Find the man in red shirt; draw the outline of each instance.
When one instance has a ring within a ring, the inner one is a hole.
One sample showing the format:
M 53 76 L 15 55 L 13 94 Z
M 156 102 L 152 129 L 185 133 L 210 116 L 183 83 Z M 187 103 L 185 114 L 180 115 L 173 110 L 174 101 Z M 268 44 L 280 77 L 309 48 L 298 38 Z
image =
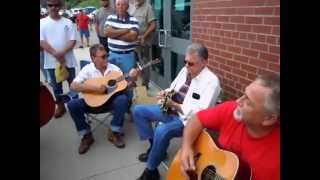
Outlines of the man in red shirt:
M 269 74 L 267 75 L 261 75 L 245 89 L 244 95 L 235 101 L 228 101 L 217 106 L 198 112 L 188 123 L 184 130 L 181 155 L 181 168 L 184 175 L 191 170 L 195 170 L 195 165 L 192 146 L 193 143 L 201 132 L 203 128 L 219 131 L 218 146 L 223 149 L 234 152 L 238 156 L 240 161 L 248 165 L 252 171 L 252 180 L 280 180 L 280 76 L 275 74 Z
M 77 16 L 76 21 L 78 29 L 79 32 L 80 30 L 80 34 L 81 42 L 80 48 L 83 48 L 83 36 L 87 37 L 86 38 L 88 48 L 89 46 L 89 35 L 90 37 L 89 28 L 90 18 L 82 11 L 84 10 L 80 10 L 80 14 Z

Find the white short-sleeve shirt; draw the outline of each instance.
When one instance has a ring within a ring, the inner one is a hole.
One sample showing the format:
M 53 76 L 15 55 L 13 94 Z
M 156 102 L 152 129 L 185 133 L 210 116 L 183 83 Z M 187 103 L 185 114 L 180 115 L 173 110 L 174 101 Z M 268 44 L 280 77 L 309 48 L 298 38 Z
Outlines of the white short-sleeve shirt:
M 85 65 L 78 74 L 73 81 L 74 82 L 78 83 L 82 83 L 87 80 L 89 79 L 102 77 L 108 74 L 109 72 L 114 71 L 118 71 L 123 72 L 120 69 L 120 68 L 113 64 L 109 63 L 108 62 L 107 68 L 103 74 L 95 67 L 94 63 L 90 62 L 92 63 Z
M 61 50 L 65 48 L 66 44 L 71 40 L 76 40 L 77 31 L 76 31 L 75 27 L 71 21 L 69 19 L 62 17 L 58 20 L 55 20 L 48 16 L 47 17 L 40 19 L 40 40 L 44 40 L 48 42 L 51 47 L 57 50 Z M 47 69 L 54 69 L 56 66 L 56 62 L 57 64 L 56 58 L 50 54 L 48 52 L 44 51 L 44 68 Z M 69 67 L 76 67 L 76 59 L 72 49 L 70 51 L 65 54 L 66 66 Z

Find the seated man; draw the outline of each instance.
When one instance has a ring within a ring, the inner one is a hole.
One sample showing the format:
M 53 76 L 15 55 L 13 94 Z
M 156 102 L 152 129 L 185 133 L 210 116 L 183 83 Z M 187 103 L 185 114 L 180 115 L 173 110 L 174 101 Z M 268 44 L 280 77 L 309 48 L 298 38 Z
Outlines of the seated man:
M 125 145 L 121 135 L 124 119 L 124 115 L 128 108 L 128 98 L 126 92 L 122 91 L 115 94 L 104 104 L 102 106 L 93 108 L 89 106 L 85 103 L 84 99 L 73 99 L 67 104 L 71 116 L 79 133 L 82 138 L 81 143 L 79 149 L 79 155 L 87 152 L 94 140 L 90 129 L 90 125 L 85 121 L 85 113 L 100 113 L 107 112 L 112 110 L 114 115 L 108 132 L 108 138 L 115 146 L 122 149 Z M 83 68 L 76 77 L 71 84 L 71 89 L 78 92 L 84 92 L 88 93 L 92 92 L 101 93 L 107 93 L 112 90 L 103 85 L 99 86 L 94 86 L 82 83 L 85 81 L 93 78 L 102 77 L 112 71 L 122 71 L 118 67 L 108 62 L 107 54 L 104 46 L 100 44 L 97 44 L 90 47 L 90 55 L 93 62 L 83 67 Z M 134 69 L 130 72 L 130 76 L 134 76 L 137 75 L 137 71 Z
M 208 50 L 203 45 L 194 43 L 194 44 L 189 45 L 186 51 L 185 61 L 186 65 L 181 70 L 168 89 L 159 93 L 157 98 L 163 99 L 166 93 L 172 90 L 178 93 L 166 104 L 169 109 L 168 114 L 161 111 L 160 105 L 137 105 L 133 111 L 133 116 L 139 135 L 142 140 L 149 140 L 150 146 L 146 153 L 139 155 L 139 161 L 147 161 L 147 166 L 143 173 L 139 179 L 158 180 L 160 177 L 157 168 L 162 160 L 165 156 L 170 140 L 175 137 L 181 137 L 182 135 L 184 126 L 188 117 L 200 110 L 215 104 L 220 91 L 220 85 L 218 77 L 210 71 L 207 66 Z M 151 125 L 152 121 L 163 122 L 155 129 L 154 133 Z
M 199 112 L 189 121 L 184 131 L 183 138 L 181 156 L 181 163 L 184 176 L 186 171 L 190 171 L 195 170 L 195 165 L 192 144 L 204 128 L 215 130 L 219 132 L 218 144 L 222 147 L 219 148 L 234 152 L 239 157 L 240 163 L 239 173 L 241 174 L 241 162 L 245 163 L 252 169 L 252 180 L 280 180 L 280 76 L 274 74 L 258 76 L 256 80 L 246 87 L 244 95 L 235 101 L 229 101 L 212 108 L 207 109 Z

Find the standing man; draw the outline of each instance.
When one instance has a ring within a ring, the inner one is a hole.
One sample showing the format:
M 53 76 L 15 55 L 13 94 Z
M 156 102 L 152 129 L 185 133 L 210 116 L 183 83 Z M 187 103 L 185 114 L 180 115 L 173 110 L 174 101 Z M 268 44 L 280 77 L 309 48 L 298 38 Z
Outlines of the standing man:
M 73 49 L 76 43 L 76 30 L 70 20 L 59 15 L 59 11 L 62 5 L 61 0 L 47 0 L 47 4 L 50 15 L 40 20 L 40 45 L 44 51 L 44 67 L 47 71 L 50 85 L 53 87 L 53 91 L 56 99 L 57 107 L 55 111 L 54 117 L 57 118 L 61 117 L 66 111 L 64 104 L 60 95 L 63 94 L 62 82 L 58 83 L 56 81 L 55 73 L 55 69 L 58 63 L 65 64 L 69 73 L 68 79 L 69 85 L 75 77 L 76 60 L 73 51 Z
M 109 0 L 101 0 L 101 5 L 102 7 L 98 10 L 97 11 L 94 17 L 94 20 L 96 33 L 98 36 L 99 41 L 105 48 L 108 53 L 109 53 L 108 42 L 108 37 L 106 36 L 104 26 L 105 28 L 105 23 L 107 19 L 108 16 L 114 13 L 114 11 L 110 4 Z
M 44 77 L 45 82 L 48 82 L 47 73 L 45 69 L 44 68 L 44 53 L 42 48 L 40 45 L 40 69 Z M 43 17 L 47 17 L 43 14 L 42 15 L 41 9 L 41 5 L 40 8 L 40 19 L 45 18 Z
M 80 48 L 83 48 L 84 43 L 83 42 L 83 36 L 85 36 L 87 44 L 87 47 L 89 47 L 89 39 L 90 35 L 89 28 L 90 18 L 84 13 L 82 9 L 81 9 L 79 14 L 76 19 L 77 28 L 80 33 L 81 43 Z
M 105 31 L 108 38 L 108 44 L 110 52 L 110 56 L 109 58 L 110 62 L 118 66 L 124 73 L 128 73 L 130 69 L 131 69 L 135 66 L 136 62 L 134 54 L 134 50 L 135 48 L 139 30 L 138 20 L 134 17 L 129 15 L 127 11 L 129 7 L 129 3 L 128 0 L 116 0 L 116 14 L 108 16 L 106 23 L 106 29 Z
M 136 52 L 138 56 L 140 62 L 144 64 L 148 63 L 151 59 L 151 52 L 150 54 L 151 49 L 153 34 L 156 28 L 156 19 L 151 5 L 144 0 L 135 0 L 135 5 L 131 13 L 131 15 L 138 19 L 139 25 L 139 33 L 137 42 L 138 46 L 136 48 Z M 146 86 L 147 90 L 149 86 L 148 86 L 150 78 L 150 67 L 145 69 L 142 72 L 142 85 Z
M 235 101 L 228 101 L 215 107 L 210 108 L 199 112 L 189 121 L 184 131 L 181 152 L 181 163 L 183 172 L 195 170 L 194 152 L 192 148 L 193 143 L 201 132 L 204 127 L 219 132 L 218 144 L 220 148 L 233 152 L 239 157 L 240 161 L 248 164 L 252 171 L 252 180 L 280 180 L 280 76 L 275 74 L 259 75 L 254 82 L 247 86 L 243 95 Z M 241 174 L 241 165 L 239 171 Z
M 218 77 L 207 68 L 208 59 L 208 51 L 206 47 L 200 44 L 195 43 L 188 46 L 185 58 L 186 65 L 181 70 L 168 89 L 159 93 L 157 98 L 163 99 L 166 92 L 173 90 L 177 92 L 167 104 L 170 109 L 168 113 L 161 112 L 160 105 L 137 105 L 133 111 L 133 118 L 139 135 L 141 140 L 148 140 L 150 144 L 149 148 L 146 152 L 139 155 L 138 159 L 143 162 L 147 162 L 146 168 L 138 180 L 159 180 L 160 176 L 157 168 L 163 158 L 164 158 L 171 139 L 175 137 L 181 137 L 183 132 L 184 126 L 190 116 L 203 109 L 215 104 L 221 89 Z M 152 121 L 162 122 L 154 131 L 152 127 Z

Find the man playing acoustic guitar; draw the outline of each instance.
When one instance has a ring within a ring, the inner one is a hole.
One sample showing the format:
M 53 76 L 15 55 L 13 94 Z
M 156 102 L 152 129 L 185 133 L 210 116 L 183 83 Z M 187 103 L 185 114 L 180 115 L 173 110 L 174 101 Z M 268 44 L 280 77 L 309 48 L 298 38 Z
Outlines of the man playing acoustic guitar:
M 280 180 L 280 76 L 273 74 L 259 75 L 256 80 L 246 87 L 244 95 L 239 98 L 235 101 L 228 101 L 215 107 L 210 108 L 199 112 L 189 121 L 184 131 L 181 152 L 181 167 L 183 174 L 190 174 L 197 166 L 194 157 L 194 150 L 192 146 L 198 136 L 204 128 L 215 130 L 219 132 L 218 144 L 221 148 L 235 153 L 241 161 L 248 165 L 252 171 L 251 180 Z M 241 165 L 238 173 L 241 173 Z
M 85 113 L 102 113 L 110 111 L 113 111 L 113 119 L 112 119 L 108 134 L 108 138 L 116 147 L 120 148 L 124 148 L 125 144 L 122 138 L 122 129 L 124 120 L 124 116 L 128 109 L 129 101 L 128 96 L 126 90 L 119 92 L 110 98 L 107 102 L 102 105 L 98 107 L 91 107 L 87 105 L 84 99 L 74 99 L 70 101 L 67 105 L 71 116 L 75 124 L 77 130 L 82 138 L 81 143 L 78 150 L 79 154 L 83 154 L 87 152 L 91 145 L 94 141 L 91 131 L 90 125 L 85 121 Z M 120 68 L 115 65 L 108 63 L 107 53 L 103 45 L 97 44 L 90 47 L 90 55 L 93 62 L 82 68 L 82 69 L 76 77 L 71 84 L 71 89 L 78 92 L 87 93 L 97 93 L 99 94 L 110 93 L 115 90 L 104 85 L 94 85 L 85 83 L 85 81 L 95 78 L 100 78 L 105 76 L 109 73 L 113 71 L 121 72 Z M 132 68 L 128 76 L 135 79 L 138 74 L 138 70 Z
M 165 100 L 168 102 L 163 106 L 168 106 L 169 109 L 168 113 L 162 111 L 163 107 L 158 104 L 152 105 L 137 105 L 133 111 L 133 116 L 139 135 L 142 140 L 149 140 L 150 144 L 150 148 L 146 152 L 139 155 L 139 160 L 145 162 L 147 161 L 147 167 L 138 180 L 158 180 L 160 176 L 157 168 L 165 155 L 171 139 L 175 137 L 181 137 L 186 120 L 189 116 L 200 110 L 215 104 L 220 91 L 220 85 L 218 77 L 207 68 L 208 51 L 206 47 L 200 44 L 195 43 L 190 45 L 189 45 L 186 51 L 185 62 L 186 63 L 168 89 L 159 93 L 159 98 L 163 99 L 168 92 L 172 90 L 176 92 L 170 100 Z M 162 124 L 158 125 L 154 133 L 151 125 L 152 121 L 162 122 Z

